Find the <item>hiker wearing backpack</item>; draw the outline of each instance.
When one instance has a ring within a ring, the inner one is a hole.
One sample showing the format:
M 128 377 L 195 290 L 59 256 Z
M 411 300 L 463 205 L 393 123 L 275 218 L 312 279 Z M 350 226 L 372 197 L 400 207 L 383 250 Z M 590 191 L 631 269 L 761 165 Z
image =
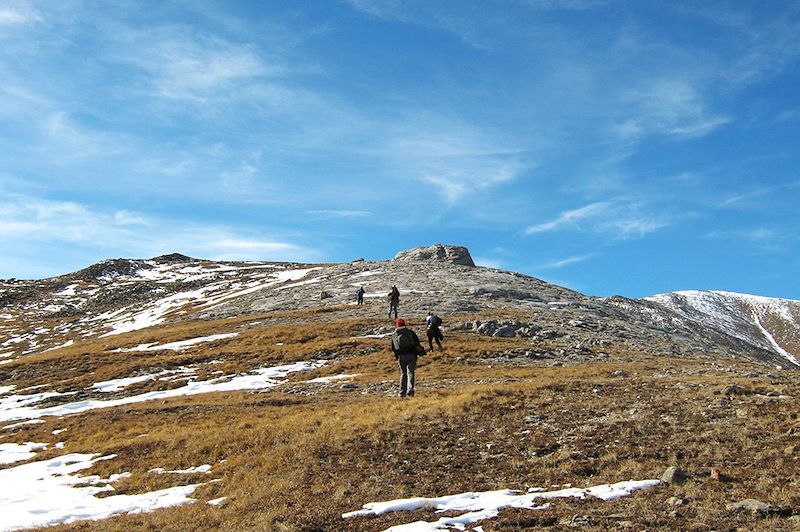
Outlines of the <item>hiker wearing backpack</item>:
M 433 352 L 433 340 L 435 340 L 438 346 L 440 351 L 444 351 L 441 342 L 444 338 L 440 328 L 442 322 L 441 318 L 429 311 L 426 321 L 427 331 L 427 337 L 429 345 L 429 350 Z
M 400 294 L 398 288 L 394 284 L 391 290 L 387 296 L 389 303 L 389 311 L 388 315 L 391 319 L 393 311 L 394 313 L 394 318 L 398 320 L 398 311 Z
M 363 303 L 365 291 L 363 287 L 359 287 L 359 288 L 356 293 L 357 297 L 357 305 L 363 305 Z
M 416 333 L 407 327 L 403 319 L 396 319 L 396 329 L 391 340 L 390 347 L 399 363 L 401 368 L 400 397 L 414 396 L 415 392 L 415 371 L 417 363 L 417 358 L 425 353 L 425 351 Z

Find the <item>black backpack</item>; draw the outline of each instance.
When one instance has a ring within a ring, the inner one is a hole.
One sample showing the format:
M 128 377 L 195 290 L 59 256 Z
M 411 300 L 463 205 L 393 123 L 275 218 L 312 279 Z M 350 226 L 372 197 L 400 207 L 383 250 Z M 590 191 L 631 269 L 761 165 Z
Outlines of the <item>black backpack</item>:
M 431 321 L 432 325 L 436 327 L 440 327 L 443 323 L 441 318 L 440 317 L 436 315 L 432 315 L 432 319 Z
M 396 350 L 400 353 L 411 353 L 415 352 L 416 346 L 417 343 L 411 330 L 406 328 L 401 328 L 395 332 L 395 344 Z

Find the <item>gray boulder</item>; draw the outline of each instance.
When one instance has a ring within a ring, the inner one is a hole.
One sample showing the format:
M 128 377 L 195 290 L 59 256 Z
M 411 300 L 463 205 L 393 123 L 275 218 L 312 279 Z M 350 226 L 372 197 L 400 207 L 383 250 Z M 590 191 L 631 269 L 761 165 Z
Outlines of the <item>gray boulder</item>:
M 444 262 L 471 267 L 476 267 L 467 247 L 438 244 L 425 247 L 419 247 L 397 253 L 393 260 L 400 262 Z
M 726 505 L 726 510 L 730 512 L 747 512 L 755 515 L 764 516 L 769 516 L 776 515 L 786 517 L 792 513 L 790 508 L 784 507 L 780 508 L 756 499 L 747 499 L 737 502 Z
M 677 466 L 671 466 L 665 470 L 661 477 L 661 481 L 667 484 L 683 484 L 686 480 L 686 476 L 684 472 Z

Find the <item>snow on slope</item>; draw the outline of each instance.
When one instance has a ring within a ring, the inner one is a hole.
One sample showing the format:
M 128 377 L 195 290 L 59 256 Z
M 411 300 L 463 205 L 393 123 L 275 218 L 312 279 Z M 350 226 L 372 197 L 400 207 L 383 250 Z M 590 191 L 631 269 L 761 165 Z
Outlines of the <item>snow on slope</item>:
M 797 348 L 800 344 L 800 301 L 772 298 L 722 291 L 702 291 L 692 290 L 655 295 L 643 299 L 657 303 L 682 316 L 709 328 L 718 330 L 746 341 L 752 344 L 777 353 L 799 367 Z
M 23 281 L 16 283 L 0 283 L 0 301 L 9 297 L 0 320 L 0 356 L 10 357 L 69 347 L 80 337 L 110 337 L 162 324 L 169 320 L 198 310 L 207 311 L 233 300 L 267 289 L 279 289 L 288 283 L 311 282 L 303 279 L 321 268 L 273 263 L 218 263 L 207 261 L 195 263 L 161 263 L 151 260 L 105 261 L 74 274 L 41 281 Z M 51 327 L 32 327 L 32 325 L 56 321 Z
M 197 488 L 198 484 L 178 486 L 141 494 L 129 495 L 120 494 L 101 497 L 96 496 L 114 491 L 111 483 L 125 477 L 126 473 L 112 475 L 106 480 L 93 475 L 83 477 L 77 473 L 88 468 L 98 461 L 113 459 L 115 455 L 101 456 L 94 454 L 83 454 L 73 453 L 46 460 L 38 461 L 0 470 L 0 506 L 3 510 L 0 514 L 0 531 L 68 523 L 83 519 L 98 520 L 122 513 L 147 511 L 195 502 L 190 496 Z

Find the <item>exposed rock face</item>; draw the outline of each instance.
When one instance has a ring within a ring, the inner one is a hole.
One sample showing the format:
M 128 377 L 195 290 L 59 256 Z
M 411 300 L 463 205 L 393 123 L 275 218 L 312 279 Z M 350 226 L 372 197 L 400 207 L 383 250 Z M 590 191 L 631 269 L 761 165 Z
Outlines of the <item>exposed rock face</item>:
M 399 252 L 394 258 L 395 261 L 406 262 L 425 262 L 429 261 L 446 262 L 462 266 L 475 267 L 475 263 L 466 247 L 437 244 L 426 247 L 419 247 Z
M 170 254 L 162 255 L 152 258 L 151 260 L 158 263 L 164 264 L 177 263 L 181 263 L 198 262 L 198 259 L 193 258 L 179 253 L 172 253 Z

